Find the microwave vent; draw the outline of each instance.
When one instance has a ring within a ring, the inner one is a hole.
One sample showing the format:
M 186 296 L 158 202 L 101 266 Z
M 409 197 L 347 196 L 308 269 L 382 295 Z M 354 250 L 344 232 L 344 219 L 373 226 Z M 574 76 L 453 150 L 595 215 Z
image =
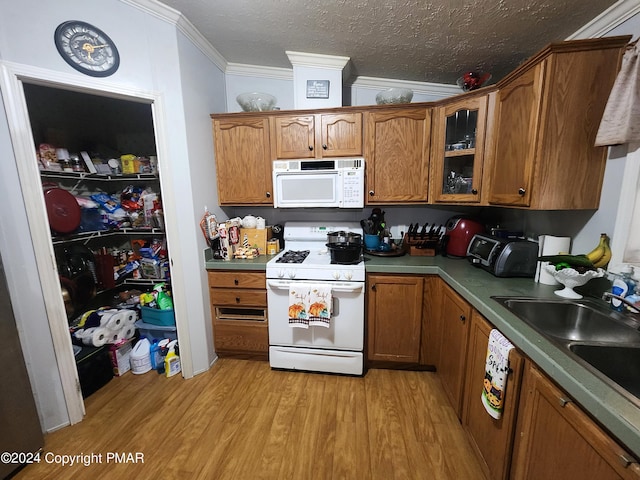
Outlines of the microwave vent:
M 352 158 L 348 159 L 342 159 L 337 161 L 338 168 L 362 168 L 363 166 L 363 159 L 361 158 Z

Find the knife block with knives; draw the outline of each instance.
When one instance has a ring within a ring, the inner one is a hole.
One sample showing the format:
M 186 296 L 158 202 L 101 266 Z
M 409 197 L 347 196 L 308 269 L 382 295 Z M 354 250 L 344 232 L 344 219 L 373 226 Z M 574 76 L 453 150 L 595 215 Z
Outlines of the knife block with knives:
M 422 226 L 418 223 L 410 225 L 408 230 L 405 234 L 403 240 L 403 244 L 411 256 L 435 256 L 439 251 L 445 226 L 434 224 L 430 226 L 427 222 Z

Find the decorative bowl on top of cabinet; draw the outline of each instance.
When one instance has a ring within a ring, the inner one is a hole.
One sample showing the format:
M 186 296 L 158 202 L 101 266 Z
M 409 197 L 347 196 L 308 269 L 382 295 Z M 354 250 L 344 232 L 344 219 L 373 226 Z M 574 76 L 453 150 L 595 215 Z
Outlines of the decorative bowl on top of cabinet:
M 606 160 L 607 148 L 594 146 L 597 130 L 620 65 L 624 50 L 631 36 L 569 41 L 551 44 L 502 80 L 497 85 L 495 129 L 492 135 L 489 204 L 522 207 L 544 210 L 598 209 Z

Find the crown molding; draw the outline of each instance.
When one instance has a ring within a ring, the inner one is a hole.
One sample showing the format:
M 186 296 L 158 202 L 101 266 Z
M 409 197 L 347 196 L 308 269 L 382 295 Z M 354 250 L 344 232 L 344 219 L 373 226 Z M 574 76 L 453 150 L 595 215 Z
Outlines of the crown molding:
M 604 36 L 612 30 L 640 12 L 640 0 L 620 0 L 591 21 L 568 37 L 567 40 L 590 38 L 598 38 Z
M 346 66 L 350 59 L 350 57 L 326 55 L 291 51 L 285 51 L 285 52 L 293 66 L 298 66 L 330 69 L 341 70 Z
M 373 77 L 359 76 L 350 84 L 358 88 L 377 90 L 395 87 L 399 87 L 411 89 L 415 93 L 445 97 L 460 93 L 460 88 L 456 85 L 441 84 L 425 82 L 409 81 Z
M 288 68 L 271 67 L 234 63 L 227 63 L 225 74 L 230 75 L 267 78 L 293 81 L 293 70 Z
M 226 60 L 193 25 L 191 22 L 178 11 L 172 8 L 167 6 L 156 0 L 119 0 L 122 2 L 140 10 L 156 18 L 176 26 L 176 28 L 186 36 L 208 59 L 225 73 L 228 63 Z

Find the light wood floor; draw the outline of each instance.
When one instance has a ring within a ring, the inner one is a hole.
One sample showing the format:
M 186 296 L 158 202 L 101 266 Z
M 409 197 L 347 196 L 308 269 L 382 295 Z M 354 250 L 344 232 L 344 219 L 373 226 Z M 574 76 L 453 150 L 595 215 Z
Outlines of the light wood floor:
M 360 479 L 484 479 L 461 426 L 440 389 L 439 380 L 433 372 L 369 370 L 364 378 L 294 372 L 272 371 L 267 362 L 227 359 L 220 359 L 211 370 L 188 380 L 176 376 L 168 379 L 153 372 L 142 375 L 127 374 L 112 381 L 85 401 L 87 414 L 83 422 L 47 435 L 42 463 L 25 467 L 15 479 L 70 479 L 74 478 L 145 479 L 225 479 L 242 480 L 265 479 Z M 53 455 L 95 455 L 92 465 L 63 466 L 44 462 Z M 143 454 L 144 463 L 107 463 L 108 452 Z M 95 462 L 100 454 L 102 463 Z

